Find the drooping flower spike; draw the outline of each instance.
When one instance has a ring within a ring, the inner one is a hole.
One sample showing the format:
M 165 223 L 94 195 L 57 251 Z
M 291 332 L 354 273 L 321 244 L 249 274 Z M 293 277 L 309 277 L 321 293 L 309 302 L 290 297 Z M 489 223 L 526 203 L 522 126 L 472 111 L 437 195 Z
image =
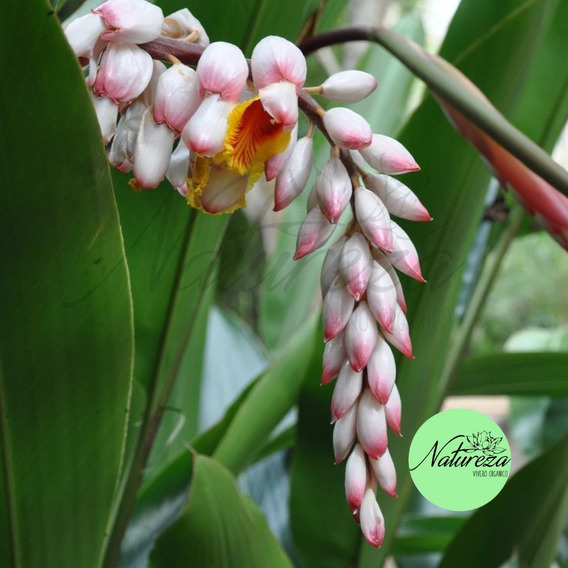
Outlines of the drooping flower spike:
M 67 37 L 80 62 L 89 68 L 88 82 L 111 164 L 121 171 L 133 171 L 132 189 L 156 188 L 165 177 L 193 208 L 212 214 L 229 213 L 246 205 L 246 194 L 261 176 L 274 183 L 274 210 L 283 210 L 305 190 L 313 169 L 314 137 L 319 129 L 330 144 L 330 156 L 316 177 L 307 200 L 307 214 L 298 232 L 295 260 L 326 246 L 333 235 L 342 231 L 326 253 L 321 275 L 322 311 L 325 347 L 321 380 L 322 386 L 334 382 L 331 407 L 335 464 L 346 460 L 345 487 L 347 503 L 369 544 L 380 547 L 386 528 L 376 496 L 377 486 L 392 497 L 396 497 L 396 472 L 388 448 L 388 430 L 401 435 L 402 403 L 396 384 L 396 365 L 392 347 L 407 357 L 413 357 L 404 296 L 397 270 L 424 283 L 417 252 L 407 233 L 391 217 L 415 221 L 431 221 L 428 211 L 408 187 L 392 176 L 420 169 L 411 154 L 397 140 L 375 133 L 364 118 L 345 106 L 324 111 L 311 95 L 345 103 L 360 101 L 378 86 L 372 75 L 358 71 L 337 72 L 317 87 L 305 87 L 307 65 L 300 49 L 282 37 L 268 36 L 256 44 L 249 64 L 238 47 L 221 41 L 210 44 L 202 24 L 186 9 L 164 17 L 159 9 L 144 0 L 110 0 L 66 28 Z M 299 134 L 298 116 L 301 110 L 308 119 L 307 132 Z M 348 217 L 347 210 L 353 213 L 346 227 L 340 220 Z M 161 38 L 165 39 L 145 45 L 144 50 L 136 45 Z

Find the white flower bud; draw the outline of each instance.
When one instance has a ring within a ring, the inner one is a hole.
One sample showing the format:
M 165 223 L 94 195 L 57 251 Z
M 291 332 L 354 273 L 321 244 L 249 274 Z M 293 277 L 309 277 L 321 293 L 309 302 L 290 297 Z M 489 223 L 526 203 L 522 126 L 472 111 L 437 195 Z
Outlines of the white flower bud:
M 198 82 L 196 72 L 188 66 L 176 63 L 159 76 L 153 108 L 154 121 L 158 124 L 165 123 L 178 134 L 182 132 L 185 125 L 198 108 L 201 102 L 198 91 Z
M 365 492 L 360 511 L 360 523 L 363 534 L 368 543 L 377 548 L 380 547 L 384 539 L 385 531 L 385 525 L 383 515 L 377 502 L 375 494 L 369 487 Z
M 360 153 L 370 166 L 382 173 L 391 175 L 419 171 L 420 168 L 412 156 L 404 146 L 394 139 L 380 134 L 374 134 L 372 137 L 372 143 L 366 147 L 359 149 Z
M 372 255 L 375 261 L 385 269 L 389 275 L 395 287 L 398 304 L 405 314 L 407 310 L 404 294 L 400 280 L 396 271 L 384 253 L 377 249 L 372 249 Z
M 138 97 L 147 87 L 151 79 L 154 67 L 152 58 L 147 52 L 135 45 L 122 43 L 120 44 L 109 44 L 102 57 L 100 67 L 93 85 L 93 90 L 97 95 L 109 97 L 118 103 L 129 103 Z
M 296 86 L 292 83 L 285 81 L 268 85 L 259 90 L 259 96 L 264 109 L 277 123 L 282 125 L 283 129 L 289 131 L 296 125 L 298 118 L 298 102 L 296 90 Z
M 385 175 L 375 174 L 371 174 L 365 177 L 365 183 L 366 187 L 375 193 L 383 202 L 391 214 L 406 219 L 414 221 L 432 221 L 430 215 L 418 198 L 408 187 L 395 178 Z
M 368 243 L 365 237 L 359 232 L 355 232 L 347 241 L 342 249 L 339 264 L 339 269 L 344 280 L 347 290 L 352 297 L 357 301 L 361 298 L 366 291 L 370 276 L 373 263 Z
M 251 68 L 253 80 L 257 88 L 261 89 L 269 85 L 283 81 L 293 83 L 298 89 L 304 85 L 307 69 L 305 57 L 296 45 L 282 37 L 274 36 L 267 36 L 256 45 L 251 55 Z
M 284 165 L 280 173 L 276 179 L 275 190 L 275 204 L 274 211 L 280 211 L 286 207 L 303 191 L 305 187 L 312 169 L 314 152 L 313 147 L 313 137 L 306 136 L 297 141 L 292 150 L 290 158 Z
M 130 43 L 139 44 L 151 41 L 159 37 L 164 19 L 162 10 L 157 6 L 144 0 L 109 0 L 92 11 L 101 15 L 109 29 L 100 35 L 102 40 L 113 42 Z
M 308 214 L 300 227 L 297 239 L 296 251 L 293 260 L 297 260 L 316 250 L 325 244 L 334 232 L 336 225 L 330 224 L 318 207 L 314 207 Z
M 361 229 L 369 241 L 375 246 L 388 251 L 392 249 L 393 243 L 393 237 L 390 219 L 388 211 L 382 202 L 374 193 L 363 187 L 360 187 L 355 190 L 355 212 L 357 220 L 361 227 Z
M 395 316 L 392 327 L 392 332 L 389 332 L 383 329 L 383 334 L 385 338 L 392 345 L 408 358 L 413 358 L 412 347 L 409 331 L 409 327 L 406 318 L 398 303 L 395 307 Z
M 378 336 L 377 326 L 366 302 L 362 300 L 352 314 L 346 326 L 344 343 L 351 367 L 356 371 L 360 371 L 366 366 L 376 344 Z
M 373 474 L 383 491 L 395 499 L 397 496 L 397 478 L 396 471 L 390 452 L 387 450 L 383 456 L 377 460 L 369 458 L 370 467 Z
M 409 236 L 398 224 L 391 220 L 391 226 L 393 238 L 392 251 L 386 251 L 386 256 L 393 266 L 402 272 L 420 282 L 426 282 L 422 275 L 417 251 Z
M 180 139 L 176 148 L 172 154 L 170 162 L 166 176 L 168 180 L 172 185 L 182 196 L 186 196 L 188 191 L 187 182 L 187 178 L 189 174 L 190 152 L 181 139 Z
M 345 474 L 345 491 L 348 504 L 351 510 L 358 509 L 361 505 L 367 485 L 367 468 L 365 454 L 360 444 L 356 444 L 346 463 Z
M 373 137 L 372 129 L 366 120 L 358 114 L 349 109 L 341 107 L 337 107 L 326 111 L 323 117 L 323 123 L 332 141 L 339 147 L 349 149 L 361 149 L 370 145 L 372 141 Z
M 324 385 L 329 383 L 338 375 L 346 361 L 346 354 L 343 343 L 343 334 L 341 334 L 328 341 L 325 345 L 322 368 L 322 375 L 321 384 Z
M 316 180 L 316 190 L 318 202 L 323 212 L 331 223 L 336 223 L 345 209 L 350 200 L 352 193 L 352 187 L 350 178 L 344 166 L 339 157 L 334 156 L 324 165 Z
M 367 365 L 367 376 L 369 387 L 377 401 L 384 405 L 388 401 L 396 380 L 396 366 L 393 354 L 387 342 L 380 336 L 379 336 L 372 354 Z
M 281 171 L 284 166 L 291 156 L 292 152 L 297 140 L 298 130 L 298 126 L 296 122 L 291 134 L 289 143 L 286 149 L 282 152 L 273 156 L 266 161 L 265 166 L 265 176 L 267 181 L 270 181 L 276 177 Z
M 341 369 L 334 388 L 331 404 L 331 409 L 332 421 L 334 422 L 343 416 L 356 401 L 361 393 L 363 381 L 363 376 L 362 372 L 357 372 L 353 370 L 348 362 L 345 362 Z
M 385 406 L 385 411 L 386 421 L 390 429 L 399 436 L 401 436 L 401 409 L 402 405 L 399 391 L 395 385 L 392 390 L 390 397 Z
M 222 101 L 219 94 L 207 96 L 187 123 L 182 132 L 182 138 L 187 147 L 192 151 L 203 156 L 211 157 L 218 153 L 224 149 L 224 142 L 228 125 L 228 118 L 235 105 L 232 103 Z
M 200 97 L 210 94 L 218 94 L 223 101 L 237 103 L 245 86 L 249 71 L 247 62 L 241 50 L 234 45 L 226 42 L 213 42 L 206 48 L 201 56 L 196 68 L 200 84 Z
M 354 103 L 363 100 L 377 88 L 377 82 L 373 76 L 366 72 L 355 70 L 347 70 L 332 74 L 321 86 L 321 94 L 329 100 L 339 101 L 349 103 Z
M 367 288 L 367 301 L 374 317 L 379 323 L 383 329 L 391 330 L 394 319 L 395 312 L 395 308 L 397 301 L 397 295 L 395 286 L 388 272 L 377 262 L 373 260 L 372 267 L 372 271 Z
M 322 312 L 324 341 L 329 341 L 341 333 L 345 327 L 353 311 L 355 303 L 353 299 L 348 293 L 340 277 L 337 277 L 324 298 Z
M 334 424 L 333 435 L 333 444 L 335 463 L 338 464 L 346 458 L 350 451 L 355 439 L 357 418 L 357 403 L 352 405 L 350 409 Z
M 357 422 L 357 435 L 360 443 L 366 453 L 372 458 L 377 459 L 383 455 L 386 451 L 388 446 L 388 441 L 387 426 L 384 406 L 377 401 L 369 389 L 365 389 L 363 394 L 358 403 Z
M 143 115 L 135 146 L 133 168 L 134 176 L 139 187 L 146 189 L 154 188 L 164 179 L 170 163 L 175 136 L 174 132 L 164 124 L 157 125 L 153 120 L 151 109 L 147 109 Z

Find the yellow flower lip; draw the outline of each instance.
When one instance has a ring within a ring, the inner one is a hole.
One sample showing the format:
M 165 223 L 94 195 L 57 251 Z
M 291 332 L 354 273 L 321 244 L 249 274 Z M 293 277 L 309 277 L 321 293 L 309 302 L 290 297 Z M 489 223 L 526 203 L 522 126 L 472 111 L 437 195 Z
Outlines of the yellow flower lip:
M 285 150 L 290 140 L 290 132 L 285 132 L 280 124 L 269 114 L 265 110 L 258 96 L 241 103 L 234 108 L 229 117 L 227 134 L 225 140 L 225 150 L 222 154 L 222 159 L 226 162 L 229 169 L 242 175 L 259 173 L 263 170 L 265 162 L 273 156 Z
M 188 181 L 187 203 L 192 207 L 207 211 L 202 199 L 210 180 L 211 167 L 219 171 L 227 171 L 247 179 L 242 198 L 234 203 L 228 194 L 235 189 L 232 185 L 227 186 L 227 203 L 232 202 L 226 209 L 214 210 L 214 214 L 233 212 L 237 209 L 246 205 L 245 193 L 253 186 L 263 172 L 265 163 L 271 157 L 284 151 L 290 142 L 291 133 L 283 130 L 283 126 L 279 123 L 265 110 L 259 97 L 257 96 L 237 105 L 229 115 L 227 132 L 224 143 L 224 149 L 212 158 L 198 156 L 194 165 L 192 176 Z M 222 188 L 217 190 L 215 203 L 223 203 Z

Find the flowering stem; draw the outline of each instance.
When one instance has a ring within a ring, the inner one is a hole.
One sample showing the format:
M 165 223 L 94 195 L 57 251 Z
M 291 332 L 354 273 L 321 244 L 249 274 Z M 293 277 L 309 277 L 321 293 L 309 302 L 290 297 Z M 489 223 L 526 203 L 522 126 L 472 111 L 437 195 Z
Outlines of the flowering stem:
M 473 95 L 466 86 L 454 78 L 449 70 L 451 66 L 444 61 L 442 66 L 437 57 L 422 50 L 420 46 L 387 28 L 379 27 L 351 27 L 326 32 L 313 37 L 305 41 L 299 46 L 306 56 L 321 48 L 352 41 L 365 40 L 380 44 L 399 60 L 414 74 L 425 82 L 432 92 L 446 101 L 471 120 L 481 129 L 559 191 L 568 197 L 568 172 L 552 160 L 548 154 L 506 120 L 498 111 L 481 99 Z

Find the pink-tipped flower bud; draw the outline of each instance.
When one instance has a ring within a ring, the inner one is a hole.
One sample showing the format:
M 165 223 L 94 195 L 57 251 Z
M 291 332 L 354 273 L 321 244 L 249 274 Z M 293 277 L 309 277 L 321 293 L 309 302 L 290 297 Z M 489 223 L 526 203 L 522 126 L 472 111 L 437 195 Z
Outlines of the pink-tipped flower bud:
M 332 423 L 341 418 L 353 405 L 357 401 L 362 389 L 363 379 L 362 372 L 357 372 L 352 369 L 348 362 L 344 362 L 335 384 L 331 404 L 331 409 Z
M 287 147 L 284 151 L 269 158 L 265 163 L 265 176 L 267 181 L 270 181 L 280 174 L 281 171 L 290 158 L 294 147 L 297 141 L 298 127 L 297 122 L 291 133 L 289 143 Z
M 401 414 L 402 406 L 400 394 L 395 384 L 385 407 L 385 413 L 387 425 L 393 432 L 399 436 L 401 436 Z
M 175 137 L 175 133 L 164 124 L 157 124 L 153 121 L 151 109 L 147 109 L 143 115 L 137 139 L 134 153 L 133 172 L 138 186 L 145 189 L 155 188 L 164 178 L 169 166 Z
M 332 141 L 339 147 L 347 149 L 361 149 L 370 145 L 372 141 L 373 137 L 372 129 L 365 119 L 355 112 L 349 109 L 341 107 L 337 107 L 326 111 L 323 117 L 323 123 Z
M 318 207 L 314 207 L 308 214 L 302 224 L 299 230 L 297 241 L 296 251 L 293 260 L 297 260 L 316 250 L 325 244 L 334 232 L 336 226 L 329 222 Z
M 154 121 L 158 124 L 165 123 L 179 135 L 188 121 L 198 108 L 201 102 L 198 90 L 198 82 L 196 72 L 189 67 L 177 62 L 159 76 L 153 108 Z
M 355 70 L 347 70 L 332 74 L 321 86 L 321 94 L 329 100 L 339 101 L 349 103 L 354 103 L 363 100 L 377 88 L 377 82 L 373 76 L 366 72 Z
M 409 236 L 398 224 L 391 220 L 391 227 L 393 238 L 392 250 L 387 252 L 387 257 L 393 266 L 410 277 L 420 282 L 426 282 L 422 275 L 417 251 Z
M 340 334 L 326 343 L 324 351 L 322 369 L 322 375 L 321 384 L 323 385 L 327 384 L 337 377 L 343 366 L 346 361 L 346 354 L 343 343 L 343 334 Z
M 360 149 L 360 153 L 371 167 L 384 174 L 395 175 L 410 172 L 419 171 L 420 168 L 412 156 L 404 146 L 394 139 L 380 134 L 374 134 L 372 137 L 372 143 L 366 147 Z
M 431 216 L 415 194 L 405 185 L 395 178 L 385 175 L 375 174 L 371 174 L 365 177 L 365 183 L 368 189 L 372 190 L 383 202 L 391 214 L 406 219 L 414 221 L 432 221 Z
M 395 307 L 397 303 L 397 295 L 395 286 L 388 272 L 377 262 L 373 260 L 371 276 L 367 288 L 367 301 L 374 317 L 378 321 L 382 328 L 388 331 L 392 330 L 395 313 Z
M 189 175 L 190 152 L 181 139 L 180 139 L 176 148 L 171 156 L 170 164 L 167 171 L 166 176 L 168 180 L 172 185 L 181 195 L 185 197 L 188 191 L 187 183 L 187 179 Z
M 342 332 L 346 325 L 353 311 L 355 302 L 347 291 L 343 282 L 339 276 L 333 283 L 324 298 L 322 312 L 324 341 L 328 341 L 334 338 Z
M 245 86 L 249 72 L 247 62 L 241 50 L 234 45 L 226 42 L 213 42 L 206 48 L 201 56 L 196 68 L 200 86 L 200 96 L 218 94 L 223 101 L 237 103 Z
M 65 35 L 73 51 L 77 57 L 86 58 L 90 58 L 94 50 L 96 44 L 101 34 L 107 29 L 102 17 L 98 14 L 91 12 L 74 20 L 67 25 L 64 30 Z
M 388 441 L 387 426 L 384 406 L 377 401 L 369 389 L 365 389 L 363 394 L 358 403 L 357 422 L 357 435 L 360 443 L 367 454 L 376 460 L 386 452 L 388 445 Z
M 312 169 L 314 152 L 313 145 L 313 138 L 309 135 L 298 140 L 293 148 L 289 159 L 284 165 L 280 173 L 276 178 L 275 191 L 275 202 L 274 211 L 280 211 L 286 207 L 303 191 L 305 187 Z
M 382 513 L 376 499 L 376 496 L 372 489 L 367 488 L 360 509 L 360 523 L 363 534 L 368 543 L 377 548 L 381 546 L 383 542 L 385 534 L 385 525 Z
M 412 346 L 409 332 L 409 328 L 407 320 L 398 303 L 395 308 L 395 316 L 391 333 L 383 329 L 383 334 L 387 341 L 397 349 L 404 355 L 409 358 L 413 358 Z
M 219 169 L 211 168 L 208 182 L 201 196 L 201 203 L 204 210 L 209 213 L 214 214 L 232 210 L 236 206 L 245 206 L 245 197 L 249 179 L 248 175 L 243 176 L 223 168 Z
M 95 94 L 113 99 L 116 103 L 129 103 L 138 97 L 147 87 L 151 79 L 154 67 L 152 57 L 145 51 L 133 44 L 109 44 L 102 57 L 100 67 L 93 85 L 93 90 Z
M 339 270 L 345 282 L 348 293 L 358 302 L 367 289 L 373 263 L 368 243 L 365 237 L 359 232 L 355 232 L 345 243 L 342 249 L 339 261 Z
M 115 134 L 117 128 L 118 106 L 112 99 L 105 97 L 101 97 L 94 95 L 91 91 L 91 97 L 103 139 L 105 145 L 109 143 Z
M 278 82 L 259 89 L 259 96 L 264 109 L 279 125 L 280 123 L 285 131 L 290 131 L 296 125 L 298 118 L 298 102 L 296 90 L 296 86 L 292 83 L 286 81 Z
M 396 365 L 393 353 L 388 344 L 380 335 L 367 365 L 367 377 L 370 390 L 379 403 L 384 405 L 388 401 L 394 386 L 396 378 Z
M 350 178 L 344 166 L 339 157 L 333 156 L 323 167 L 316 180 L 316 191 L 318 202 L 324 214 L 331 223 L 336 223 L 345 209 L 350 200 L 352 193 L 352 187 Z
M 101 34 L 101 39 L 105 41 L 138 44 L 149 42 L 159 37 L 164 19 L 162 10 L 157 6 L 144 0 L 109 0 L 92 11 L 101 15 L 107 26 L 108 30 Z
M 398 304 L 405 314 L 407 310 L 403 289 L 399 277 L 391 263 L 385 255 L 385 254 L 377 249 L 372 249 L 372 255 L 375 261 L 385 269 L 389 275 L 395 287 Z
M 397 478 L 396 471 L 390 452 L 387 450 L 383 456 L 377 460 L 369 458 L 370 467 L 373 475 L 383 491 L 393 498 L 397 498 Z
M 380 199 L 371 191 L 362 187 L 355 189 L 355 214 L 362 231 L 372 244 L 384 250 L 388 251 L 392 250 L 393 244 L 393 237 L 390 219 L 387 209 Z
M 335 464 L 342 462 L 346 458 L 350 451 L 355 439 L 357 419 L 357 402 L 334 424 L 333 435 L 333 444 Z
M 283 81 L 293 83 L 298 90 L 303 86 L 306 78 L 307 68 L 305 57 L 296 45 L 281 37 L 275 36 L 267 36 L 256 45 L 251 55 L 251 68 L 253 80 L 257 88 L 261 89 L 269 85 Z
M 187 147 L 192 151 L 203 156 L 211 157 L 218 153 L 224 149 L 224 142 L 228 126 L 228 119 L 229 115 L 234 108 L 234 104 L 222 100 L 220 95 L 208 95 L 203 101 L 185 126 L 182 132 L 182 138 Z
M 195 38 L 193 43 L 202 47 L 206 47 L 210 44 L 208 36 L 199 20 L 185 7 L 167 16 L 163 23 L 161 33 L 162 36 L 174 39 L 184 39 L 190 36 Z
M 346 463 L 345 474 L 345 491 L 348 504 L 351 510 L 358 509 L 361 505 L 367 485 L 367 468 L 365 454 L 360 444 L 356 444 Z
M 376 344 L 378 335 L 377 327 L 376 323 L 368 306 L 366 301 L 361 301 L 351 316 L 346 326 L 344 343 L 345 347 L 351 367 L 356 371 L 361 371 L 367 364 Z
M 342 250 L 347 239 L 344 235 L 328 249 L 322 267 L 320 280 L 322 296 L 326 295 L 333 282 L 339 274 L 339 263 Z

